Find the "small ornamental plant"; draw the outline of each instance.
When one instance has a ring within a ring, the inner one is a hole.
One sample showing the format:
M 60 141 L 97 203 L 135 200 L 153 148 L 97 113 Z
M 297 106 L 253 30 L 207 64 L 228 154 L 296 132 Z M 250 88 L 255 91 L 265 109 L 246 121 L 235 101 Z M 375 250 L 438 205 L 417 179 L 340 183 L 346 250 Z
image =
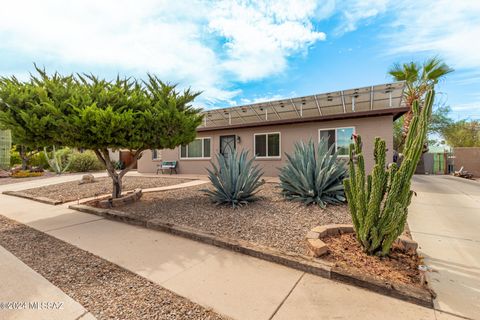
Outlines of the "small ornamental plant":
M 259 198 L 255 194 L 259 191 L 259 187 L 266 182 L 262 179 L 263 173 L 258 165 L 253 164 L 254 158 L 248 158 L 248 151 L 243 150 L 239 154 L 235 151 L 227 156 L 220 153 L 216 155 L 217 164 L 211 161 L 212 169 L 207 169 L 209 178 L 214 188 L 213 190 L 205 189 L 203 191 L 210 196 L 213 202 L 217 204 L 225 204 L 230 205 L 235 208 L 253 202 Z
M 345 202 L 344 186 L 342 182 L 347 175 L 347 171 L 345 162 L 338 159 L 338 152 L 333 151 L 334 145 L 328 147 L 328 143 L 326 139 L 322 138 L 319 143 L 317 149 L 312 139 L 308 143 L 300 142 L 295 144 L 295 149 L 292 155 L 286 154 L 287 160 L 285 166 L 281 168 L 279 177 L 281 192 L 287 200 L 302 202 L 307 205 L 312 204 L 316 204 L 323 208 L 328 204 L 337 204 Z

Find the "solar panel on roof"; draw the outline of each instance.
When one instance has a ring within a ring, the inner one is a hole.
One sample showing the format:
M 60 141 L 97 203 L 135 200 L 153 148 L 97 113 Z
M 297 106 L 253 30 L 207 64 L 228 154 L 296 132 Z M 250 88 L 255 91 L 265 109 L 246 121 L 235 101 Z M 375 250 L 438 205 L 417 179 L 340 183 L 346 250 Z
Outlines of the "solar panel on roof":
M 341 114 L 401 107 L 403 104 L 403 93 L 405 86 L 405 82 L 397 82 L 365 87 L 293 98 L 227 108 L 206 110 L 202 113 L 206 116 L 203 123 L 200 127 L 214 127 L 264 122 L 275 120 L 279 120 L 298 119 L 339 114 Z

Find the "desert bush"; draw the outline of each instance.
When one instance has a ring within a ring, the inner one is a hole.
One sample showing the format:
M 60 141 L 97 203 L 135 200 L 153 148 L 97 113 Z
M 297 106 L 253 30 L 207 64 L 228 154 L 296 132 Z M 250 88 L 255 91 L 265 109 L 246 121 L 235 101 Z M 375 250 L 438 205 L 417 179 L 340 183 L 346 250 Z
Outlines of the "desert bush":
M 49 166 L 47 158 L 43 152 L 39 152 L 33 155 L 32 155 L 28 161 L 28 166 L 31 167 L 36 167 L 49 168 Z M 20 159 L 20 165 L 21 163 L 21 157 Z
M 263 173 L 257 165 L 253 165 L 254 158 L 248 159 L 248 151 L 243 151 L 238 155 L 236 151 L 226 157 L 219 153 L 216 158 L 218 165 L 211 161 L 212 169 L 207 169 L 209 177 L 215 190 L 204 189 L 203 191 L 210 195 L 212 201 L 218 204 L 228 204 L 235 208 L 253 201 L 257 200 L 256 194 L 259 188 L 265 181 L 261 178 Z
M 96 171 L 105 169 L 104 165 L 100 162 L 94 152 L 90 151 L 84 151 L 83 153 L 77 152 L 73 153 L 70 158 L 71 162 L 70 164 L 69 171 L 74 172 L 81 172 Z
M 17 171 L 12 173 L 11 177 L 16 178 L 21 178 L 34 177 L 43 176 L 44 173 L 42 172 L 32 172 L 28 170 L 19 170 Z
M 18 151 L 16 151 L 12 148 L 10 152 L 10 167 L 13 167 L 17 165 L 20 165 L 22 162 L 20 155 Z
M 289 200 L 302 202 L 307 205 L 310 204 L 317 204 L 322 207 L 326 207 L 327 204 L 334 204 L 346 202 L 343 184 L 343 180 L 347 175 L 347 169 L 344 161 L 338 160 L 338 152 L 333 152 L 334 144 L 329 149 L 327 140 L 322 138 L 316 149 L 315 144 L 311 139 L 308 143 L 302 142 L 295 143 L 294 152 L 292 155 L 286 154 L 287 161 L 284 167 L 280 171 L 280 185 L 281 191 L 285 198 Z

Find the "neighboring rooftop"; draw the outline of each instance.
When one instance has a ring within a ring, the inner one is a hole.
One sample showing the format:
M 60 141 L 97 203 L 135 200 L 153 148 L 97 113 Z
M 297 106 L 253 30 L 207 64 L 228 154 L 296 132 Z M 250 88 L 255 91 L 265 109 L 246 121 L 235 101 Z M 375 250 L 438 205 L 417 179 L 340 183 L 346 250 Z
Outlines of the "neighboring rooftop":
M 214 130 L 235 127 L 242 127 L 299 122 L 322 120 L 392 114 L 397 117 L 407 111 L 402 98 L 406 82 L 395 82 L 372 86 L 294 98 L 270 101 L 241 106 L 218 109 L 212 109 L 204 111 L 204 122 L 198 129 L 199 131 Z

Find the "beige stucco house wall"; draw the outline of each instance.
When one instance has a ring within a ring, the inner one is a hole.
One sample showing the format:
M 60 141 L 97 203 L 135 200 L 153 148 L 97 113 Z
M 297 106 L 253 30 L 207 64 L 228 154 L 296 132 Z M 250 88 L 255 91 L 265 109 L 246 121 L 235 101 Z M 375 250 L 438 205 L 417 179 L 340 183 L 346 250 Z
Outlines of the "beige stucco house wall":
M 295 123 L 275 125 L 267 125 L 243 128 L 233 128 L 217 130 L 199 130 L 197 137 L 211 137 L 211 160 L 220 150 L 220 135 L 234 135 L 238 136 L 236 146 L 237 150 L 247 149 L 253 156 L 254 148 L 254 134 L 280 132 L 280 157 L 273 159 L 257 159 L 256 161 L 263 169 L 266 176 L 278 176 L 278 168 L 282 167 L 286 160 L 285 153 L 293 153 L 295 142 L 302 140 L 307 141 L 312 138 L 315 142 L 319 142 L 319 130 L 347 127 L 354 127 L 355 133 L 362 136 L 365 159 L 366 169 L 371 170 L 374 164 L 373 153 L 373 143 L 375 137 L 380 137 L 386 140 L 387 146 L 387 162 L 391 162 L 393 155 L 393 115 L 382 115 L 369 117 L 299 123 Z M 210 159 L 180 159 L 180 147 L 172 150 L 166 149 L 161 152 L 162 159 L 152 160 L 152 154 L 150 150 L 145 151 L 138 164 L 138 171 L 144 173 L 155 172 L 160 161 L 178 161 L 178 173 L 189 174 L 206 174 L 206 168 L 210 166 Z
M 480 177 L 480 147 L 455 147 L 453 152 L 455 157 L 454 160 L 454 167 L 456 171 L 463 167 L 467 171 L 471 172 L 475 177 Z

